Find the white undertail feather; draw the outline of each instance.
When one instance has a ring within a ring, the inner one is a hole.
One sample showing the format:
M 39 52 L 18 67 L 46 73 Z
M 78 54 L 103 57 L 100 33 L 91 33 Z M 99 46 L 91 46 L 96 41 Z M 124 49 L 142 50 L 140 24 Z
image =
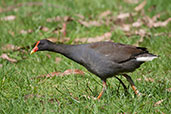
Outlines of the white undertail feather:
M 148 57 L 137 57 L 136 60 L 139 61 L 151 61 L 156 58 L 158 57 L 156 56 L 152 56 Z

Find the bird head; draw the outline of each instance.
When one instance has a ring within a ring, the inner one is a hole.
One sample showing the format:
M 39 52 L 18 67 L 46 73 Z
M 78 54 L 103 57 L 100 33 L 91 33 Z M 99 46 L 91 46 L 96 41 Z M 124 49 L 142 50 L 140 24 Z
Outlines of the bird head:
M 30 53 L 31 54 L 32 54 L 38 51 L 44 51 L 48 49 L 48 44 L 49 46 L 50 41 L 45 39 L 46 40 L 41 40 L 37 41 L 36 45 L 34 47 Z

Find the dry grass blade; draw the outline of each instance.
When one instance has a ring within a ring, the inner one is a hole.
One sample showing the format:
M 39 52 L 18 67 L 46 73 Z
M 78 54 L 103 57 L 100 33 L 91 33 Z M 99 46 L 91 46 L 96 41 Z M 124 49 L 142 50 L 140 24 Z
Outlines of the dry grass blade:
M 58 76 L 62 73 L 60 72 L 52 72 L 52 73 L 44 75 L 38 76 L 37 78 L 47 77 L 51 77 Z
M 122 13 L 118 15 L 117 18 L 117 19 L 121 19 L 122 20 L 126 18 L 130 17 L 130 13 Z
M 7 16 L 2 18 L 0 18 L 2 21 L 12 21 L 16 19 L 16 16 L 12 15 Z
M 51 56 L 52 55 L 47 54 L 46 55 L 50 60 Z
M 0 6 L 0 12 L 4 11 L 3 10 L 2 6 L 1 8 Z
M 34 31 L 30 29 L 27 30 L 21 30 L 20 32 L 21 34 L 25 34 L 32 33 Z
M 171 88 L 169 88 L 165 89 L 169 92 L 171 92 Z
M 163 32 L 159 33 L 155 33 L 154 36 L 166 36 L 171 37 L 171 32 L 165 33 L 166 32 Z
M 158 14 L 156 15 L 151 18 L 149 16 L 145 16 L 142 18 L 145 25 L 146 25 L 151 28 L 154 27 L 163 27 L 167 26 L 167 25 L 171 20 L 171 18 L 169 18 L 162 22 L 163 21 L 157 21 L 156 23 L 157 18 L 161 17 L 160 16 L 160 14 Z
M 153 78 L 149 78 L 145 77 L 145 81 L 152 82 L 154 82 L 154 79 Z
M 94 37 L 86 38 L 77 38 L 76 37 L 75 42 L 81 42 L 86 43 L 84 42 L 91 43 L 101 41 L 109 41 L 112 36 L 112 33 L 111 32 L 107 32 L 103 34 L 104 35 Z
M 113 13 L 109 10 L 102 12 L 99 16 L 100 19 L 102 19 L 112 14 Z
M 59 40 L 56 38 L 50 37 L 52 38 L 47 38 L 47 40 L 48 40 L 55 43 L 56 42 Z
M 104 23 L 97 21 L 88 21 L 78 20 L 78 21 L 80 24 L 85 26 L 86 27 L 99 26 L 100 26 Z
M 63 28 L 62 26 L 61 32 L 63 35 L 64 38 L 66 36 L 66 32 L 67 24 L 66 23 L 63 23 Z
M 160 100 L 153 105 L 156 106 L 157 106 L 161 104 L 164 100 L 162 100 L 164 99 Z
M 64 16 L 64 19 L 63 17 L 64 22 L 67 22 L 75 20 L 71 17 L 69 16 L 68 16 Z
M 144 41 L 144 38 L 147 33 L 146 32 L 144 29 L 140 29 L 140 30 L 135 31 L 135 35 L 139 35 L 140 37 L 140 38 L 135 44 L 135 46 L 139 46 L 140 43 Z
M 51 18 L 47 18 L 47 20 L 45 21 L 50 22 L 62 21 L 62 17 L 58 16 L 56 17 Z
M 9 34 L 14 37 L 15 33 L 12 31 L 8 31 Z
M 154 21 L 157 21 L 158 17 L 159 19 L 161 15 L 160 13 L 152 17 L 153 22 Z
M 143 29 L 138 29 L 140 30 L 135 31 L 135 34 L 140 35 L 138 36 L 144 37 L 146 33 L 147 32 Z
M 82 97 L 83 97 L 90 100 L 91 98 L 91 97 L 86 95 L 82 95 Z
M 124 0 L 124 2 L 131 4 L 135 4 L 139 2 L 139 0 Z
M 2 54 L 0 57 L 0 58 L 5 59 L 13 63 L 17 62 L 17 60 L 9 57 L 8 56 L 7 54 Z
M 61 60 L 61 58 L 57 57 L 55 59 L 56 64 L 57 62 L 58 64 Z
M 73 42 L 74 43 L 81 43 L 79 42 L 84 43 L 91 43 L 101 41 L 110 41 L 111 36 L 112 38 L 112 33 L 111 32 L 107 32 L 103 34 L 104 35 L 94 37 L 82 38 L 75 38 Z M 46 39 L 52 42 L 66 42 L 70 40 L 70 38 L 65 37 L 58 39 L 59 38 L 55 38 L 51 37 L 53 38 L 48 38 Z
M 131 25 L 127 24 L 123 24 L 120 28 L 122 30 L 126 32 L 129 32 L 131 29 Z
M 165 27 L 171 20 L 171 18 L 168 18 L 168 19 L 162 22 L 160 21 L 153 24 L 154 27 Z
M 147 2 L 148 1 L 144 0 L 143 2 L 136 7 L 135 6 L 135 11 L 137 11 L 137 12 L 143 9 Z
M 64 38 L 60 38 L 59 41 L 59 42 L 63 42 L 61 43 L 66 42 L 70 41 L 70 38 L 68 37 L 62 37 Z M 74 43 L 74 42 L 73 41 L 73 43 Z
M 11 44 L 5 44 L 7 45 L 3 45 L 1 48 L 1 50 L 6 51 L 13 50 L 11 51 L 16 50 L 22 48 Z
M 47 20 L 45 21 L 50 22 L 56 22 L 61 21 L 68 22 L 73 20 L 73 18 L 69 16 L 63 16 L 65 17 L 56 16 L 58 17 L 47 18 Z
M 138 14 L 136 13 L 121 13 L 115 18 L 117 19 L 113 18 L 112 19 L 116 25 L 122 26 L 122 25 L 126 24 L 127 21 L 129 21 L 129 23 L 132 23 L 134 19 L 132 18 L 136 15 Z
M 60 72 L 54 72 L 44 75 L 39 76 L 36 78 L 40 78 L 47 77 L 47 78 L 57 76 L 64 76 L 73 74 L 77 74 L 84 75 L 84 72 L 78 69 L 69 69 L 63 72 L 64 73 Z
M 142 23 L 141 19 L 138 19 L 136 22 L 132 23 L 132 26 L 137 28 L 142 26 L 143 23 Z
M 41 30 L 45 32 L 48 32 L 49 30 L 49 28 L 47 27 L 41 26 L 40 29 Z
M 62 42 L 60 43 L 66 42 L 70 40 L 71 39 L 66 37 L 60 38 L 61 39 L 50 37 L 52 38 L 47 38 L 47 40 L 48 40 L 55 43 L 58 42 Z
M 77 74 L 84 75 L 84 72 L 78 69 L 69 69 L 63 72 L 65 73 L 61 74 L 64 76 L 64 75 Z
M 80 14 L 76 14 L 76 16 L 83 20 L 84 19 L 86 18 L 84 16 Z
M 137 78 L 138 82 L 139 81 L 143 80 L 141 78 Z

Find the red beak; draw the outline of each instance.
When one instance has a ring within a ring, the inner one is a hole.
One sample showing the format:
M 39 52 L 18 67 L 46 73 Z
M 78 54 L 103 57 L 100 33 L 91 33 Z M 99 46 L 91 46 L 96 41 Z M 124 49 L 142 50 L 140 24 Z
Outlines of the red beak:
M 35 46 L 30 53 L 31 54 L 36 53 L 34 52 L 38 51 L 38 47 L 37 47 L 40 42 L 41 41 L 38 41 Z
M 30 53 L 31 54 L 35 53 L 38 49 L 37 45 L 36 47 L 34 47 Z

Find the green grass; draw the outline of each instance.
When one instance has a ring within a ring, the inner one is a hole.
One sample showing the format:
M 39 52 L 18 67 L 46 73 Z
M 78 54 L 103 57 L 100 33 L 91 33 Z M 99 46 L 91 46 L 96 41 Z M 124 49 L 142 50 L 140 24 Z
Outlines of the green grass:
M 118 88 L 119 82 L 114 78 L 107 79 L 108 88 L 107 90 L 100 100 L 94 100 L 83 97 L 83 95 L 97 97 L 98 93 L 101 91 L 102 87 L 100 79 L 94 75 L 90 73 L 83 67 L 59 54 L 47 52 L 41 52 L 31 55 L 29 53 L 31 49 L 27 50 L 23 53 L 19 51 L 7 51 L 0 50 L 0 55 L 7 52 L 9 56 L 18 60 L 18 63 L 11 63 L 0 58 L 0 62 L 3 66 L 0 69 L 0 113 L 4 114 L 13 113 L 30 113 L 28 114 L 37 113 L 90 113 L 131 114 L 135 113 L 140 114 L 159 114 L 163 113 L 167 114 L 171 113 L 171 93 L 166 90 L 167 88 L 171 88 L 171 41 L 168 35 L 155 36 L 154 34 L 162 32 L 169 33 L 171 26 L 169 23 L 166 27 L 154 28 L 151 29 L 144 26 L 145 29 L 152 34 L 151 37 L 147 36 L 140 45 L 148 48 L 150 52 L 159 55 L 160 57 L 154 61 L 143 64 L 139 69 L 132 73 L 130 73 L 136 84 L 138 89 L 145 95 L 141 97 L 136 97 L 130 87 L 128 90 L 130 94 L 126 95 L 122 87 Z M 103 0 L 64 0 L 53 1 L 49 0 L 43 0 L 44 6 L 24 6 L 12 11 L 0 13 L 0 17 L 4 17 L 10 15 L 15 15 L 16 19 L 13 21 L 0 21 L 0 46 L 7 44 L 12 44 L 18 46 L 30 46 L 37 41 L 46 37 L 58 37 L 51 33 L 42 32 L 38 30 L 38 26 L 45 26 L 51 29 L 62 26 L 62 23 L 58 22 L 54 22 L 50 23 L 46 22 L 47 18 L 58 16 L 68 16 L 75 17 L 75 14 L 83 14 L 88 21 L 90 16 L 93 19 L 102 12 L 110 9 L 115 16 L 120 12 L 133 12 L 136 5 L 138 4 L 129 4 L 119 0 L 114 1 L 112 0 L 107 1 Z M 111 30 L 109 26 L 92 27 L 88 28 L 81 25 L 78 22 L 74 21 L 67 24 L 67 37 L 73 38 L 84 37 L 95 37 Z M 145 14 L 151 17 L 159 13 L 162 13 L 161 21 L 165 20 L 171 16 L 171 5 L 169 0 L 152 0 L 147 2 L 145 9 Z M 85 72 L 85 76 L 77 75 L 70 75 L 62 77 L 58 77 L 37 79 L 32 78 L 55 71 L 63 72 L 68 69 L 80 69 Z M 126 37 L 120 29 L 112 32 L 113 36 L 112 41 L 130 44 L 133 44 L 141 38 L 138 36 L 134 36 Z M 0 5 L 2 8 L 20 3 L 25 1 L 15 1 L 17 2 L 1 0 Z M 31 33 L 23 35 L 19 33 L 22 29 L 26 30 L 31 29 L 35 31 Z M 163 99 L 164 101 L 159 105 L 154 107 L 154 103 Z M 156 6 L 156 10 L 149 12 L 148 9 L 154 5 Z M 144 77 L 152 78 L 155 82 L 146 81 L 145 82 Z M 55 58 L 58 57 L 63 58 L 59 63 L 55 63 Z M 55 4 L 60 8 L 51 7 L 47 5 L 47 3 Z M 25 95 L 35 95 L 26 100 L 25 99 Z M 13 36 L 9 34 L 9 31 L 15 32 Z M 50 54 L 51 58 L 49 59 L 45 54 Z M 129 85 L 125 79 L 121 77 L 124 82 Z M 140 81 L 136 80 L 139 78 L 143 79 Z M 122 11 L 118 8 L 122 6 Z M 67 44 L 72 42 L 63 42 Z M 92 92 L 88 89 L 91 88 Z M 23 59 L 24 56 L 27 59 Z

